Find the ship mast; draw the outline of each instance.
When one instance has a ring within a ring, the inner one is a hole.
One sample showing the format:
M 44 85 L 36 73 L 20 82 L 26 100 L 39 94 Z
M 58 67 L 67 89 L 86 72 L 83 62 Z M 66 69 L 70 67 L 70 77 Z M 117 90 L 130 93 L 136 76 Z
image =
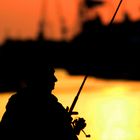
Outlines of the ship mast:
M 46 1 L 44 0 L 42 0 L 41 13 L 41 17 L 39 25 L 38 39 L 39 40 L 45 40 L 45 25 L 46 27 L 45 17 L 46 3 Z

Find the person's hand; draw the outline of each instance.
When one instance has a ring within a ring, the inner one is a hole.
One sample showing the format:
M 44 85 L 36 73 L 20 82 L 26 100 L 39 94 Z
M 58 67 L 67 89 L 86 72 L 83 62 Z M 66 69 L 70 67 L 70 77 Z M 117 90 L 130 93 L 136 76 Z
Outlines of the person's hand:
M 71 114 L 69 115 L 78 115 L 78 112 L 74 111 L 69 113 Z M 69 107 L 67 105 L 66 110 L 68 113 L 69 111 Z
M 80 132 L 80 131 L 86 127 L 85 119 L 83 118 L 77 118 L 79 119 L 75 119 L 72 123 L 74 127 L 75 132 L 78 136 Z

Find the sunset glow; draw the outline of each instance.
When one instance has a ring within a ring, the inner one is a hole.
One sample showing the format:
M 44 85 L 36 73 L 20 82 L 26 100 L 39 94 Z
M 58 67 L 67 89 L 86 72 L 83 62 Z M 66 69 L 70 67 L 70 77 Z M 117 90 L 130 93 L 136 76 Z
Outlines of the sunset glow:
M 140 140 L 140 135 L 139 131 L 140 127 L 140 81 L 114 80 L 99 79 L 94 77 L 88 77 L 88 78 L 82 90 L 77 103 L 73 111 L 78 111 L 79 114 L 77 116 L 73 116 L 73 118 L 82 117 L 86 120 L 87 125 L 85 129 L 84 129 L 86 133 L 91 135 L 91 139 L 90 137 L 89 140 Z M 83 0 L 44 0 L 45 4 L 45 13 L 42 12 L 42 4 L 43 0 L 0 0 L 0 45 L 6 39 L 11 37 L 15 39 L 35 39 L 37 35 L 39 28 L 40 21 L 43 14 L 45 15 L 46 28 L 45 29 L 45 35 L 48 39 L 59 40 L 64 39 L 61 32 L 62 26 L 62 22 L 67 29 L 67 33 L 65 38 L 69 40 L 82 31 L 83 22 L 91 20 L 99 16 L 103 24 L 108 25 L 117 7 L 119 0 L 104 0 L 104 4 L 96 8 L 88 9 L 83 9 L 81 10 L 85 10 L 84 18 L 79 17 L 79 12 L 83 4 Z M 84 78 L 84 76 L 73 76 L 68 74 L 65 70 L 61 69 L 56 69 L 56 76 L 58 80 L 55 88 L 53 92 L 58 98 L 65 108 L 70 107 L 77 93 Z M 123 22 L 125 13 L 126 15 L 127 13 L 132 21 L 140 20 L 140 0 L 123 0 L 122 4 L 115 18 L 115 22 Z M 9 98 L 13 93 L 5 93 L 0 95 L 0 121 L 4 112 L 6 104 Z M 85 135 L 81 132 L 79 136 L 79 140 L 86 140 Z
M 85 129 L 84 129 L 86 133 L 91 135 L 90 140 L 96 139 L 97 140 L 135 140 L 140 139 L 139 129 L 140 121 L 139 114 L 140 116 L 140 105 L 139 101 L 140 95 L 140 82 L 128 81 L 121 81 L 109 80 L 99 79 L 92 77 L 88 77 L 88 78 L 82 90 L 76 105 L 73 111 L 78 111 L 79 114 L 77 116 L 73 116 L 73 118 L 82 117 L 86 120 L 87 125 Z M 84 77 L 82 76 L 70 76 L 66 71 L 62 70 L 56 70 L 56 75 L 58 79 L 55 90 L 53 92 L 58 98 L 63 105 L 65 107 L 69 106 L 70 107 L 74 98 L 75 97 Z M 1 109 L 0 116 L 2 116 L 7 99 L 10 97 L 10 94 L 3 94 L 0 96 L 1 102 Z M 86 139 L 84 134 L 81 132 L 78 139 L 82 140 Z
M 46 30 L 45 28 L 46 36 L 47 38 L 59 40 L 63 38 L 62 33 L 61 35 L 62 22 L 62 20 L 64 25 L 67 29 L 67 34 L 65 38 L 70 39 L 74 36 L 81 31 L 82 23 L 82 21 L 80 17 L 79 18 L 80 11 L 83 8 L 85 12 L 84 17 L 85 21 L 93 19 L 98 15 L 101 17 L 101 21 L 105 24 L 108 24 L 112 17 L 116 9 L 119 2 L 119 0 L 103 0 L 106 2 L 102 5 L 96 8 L 88 9 L 84 9 L 83 4 L 84 0 L 50 0 L 44 0 L 46 4 L 44 5 L 46 6 L 44 16 L 45 16 L 46 24 Z M 42 1 L 38 0 L 31 0 L 27 1 L 23 0 L 1 0 L 0 3 L 0 44 L 5 38 L 10 37 L 24 39 L 30 38 L 34 39 L 35 38 L 38 31 L 39 22 L 40 22 L 42 14 L 42 4 L 43 0 Z M 136 0 L 123 0 L 123 1 L 119 10 L 115 18 L 115 21 L 120 22 L 124 21 L 124 15 L 125 13 L 129 14 L 131 20 L 136 20 L 140 19 L 140 12 L 139 8 L 140 4 L 140 1 Z

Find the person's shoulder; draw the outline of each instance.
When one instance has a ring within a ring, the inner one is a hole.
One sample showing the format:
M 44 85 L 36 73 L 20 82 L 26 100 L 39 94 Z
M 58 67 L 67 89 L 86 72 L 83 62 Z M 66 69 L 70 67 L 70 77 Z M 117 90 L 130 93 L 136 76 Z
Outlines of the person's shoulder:
M 49 96 L 50 100 L 55 101 L 53 102 L 58 102 L 58 98 L 54 95 L 52 93 L 48 95 L 51 95 Z
M 10 106 L 10 108 L 15 105 L 13 104 L 16 104 L 16 101 L 18 97 L 18 95 L 16 94 L 12 94 L 14 95 L 10 95 L 12 96 L 10 97 L 6 106 L 6 108 L 7 110 Z
M 17 94 L 13 94 L 13 96 L 12 94 L 8 101 L 9 102 L 10 102 L 16 99 L 17 98 Z

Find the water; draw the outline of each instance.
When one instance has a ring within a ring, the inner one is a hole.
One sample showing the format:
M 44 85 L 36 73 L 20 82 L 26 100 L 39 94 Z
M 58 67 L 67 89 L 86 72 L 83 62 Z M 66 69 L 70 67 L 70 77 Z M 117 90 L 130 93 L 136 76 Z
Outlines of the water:
M 139 130 L 140 128 L 140 82 L 130 81 L 118 81 L 98 79 L 91 77 L 89 77 L 86 82 L 82 90 L 76 105 L 73 111 L 78 111 L 79 115 L 73 116 L 73 118 L 82 117 L 86 120 L 87 125 L 85 129 L 84 129 L 86 133 L 91 135 L 91 138 L 86 138 L 82 132 L 80 133 L 79 138 L 81 140 L 89 139 L 90 140 L 139 140 L 140 138 Z M 64 107 L 71 106 L 73 100 L 76 95 L 83 80 L 84 76 L 69 76 L 66 72 L 61 70 L 57 70 L 56 75 L 58 79 L 55 90 L 53 92 L 58 98 L 61 103 L 62 103 Z M 0 94 L 0 118 L 5 110 L 5 106 L 11 94 Z

